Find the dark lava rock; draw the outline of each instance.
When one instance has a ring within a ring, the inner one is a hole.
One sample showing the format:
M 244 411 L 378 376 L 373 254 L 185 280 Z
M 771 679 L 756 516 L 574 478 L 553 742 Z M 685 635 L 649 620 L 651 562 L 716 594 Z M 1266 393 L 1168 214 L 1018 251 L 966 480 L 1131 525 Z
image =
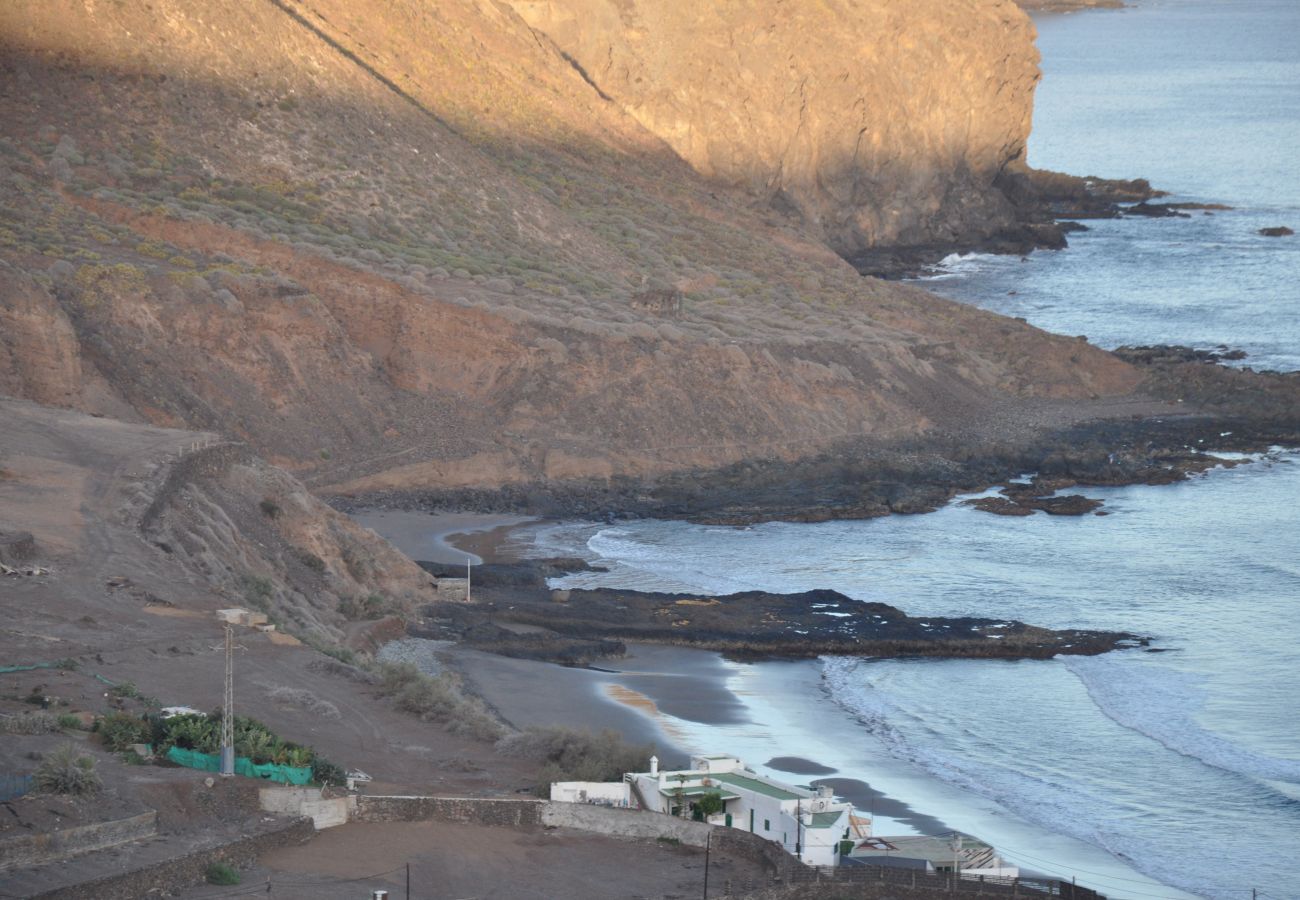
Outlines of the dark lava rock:
M 1224 344 L 1212 350 L 1202 350 L 1180 345 L 1167 345 L 1133 346 L 1125 345 L 1115 349 L 1113 353 L 1128 362 L 1138 365 L 1167 365 L 1181 363 L 1216 363 L 1227 360 L 1238 360 L 1246 358 L 1247 353 L 1240 349 L 1230 349 Z
M 1295 233 L 1291 228 L 1284 226 L 1276 226 L 1259 229 L 1258 233 L 1263 236 L 1275 237 L 1290 236 Z
M 964 501 L 964 504 L 986 512 L 1006 516 L 1028 516 L 1040 510 L 1051 515 L 1083 515 L 1102 507 L 1102 501 L 1080 495 L 1050 496 L 1056 489 L 1049 484 L 1056 479 L 1048 479 L 1045 484 L 1019 485 L 1010 485 L 1003 489 L 1001 497 L 985 497 Z M 1066 480 L 1067 484 L 1072 485 L 1074 481 Z
M 718 650 L 733 658 L 807 658 L 825 654 L 901 657 L 1047 658 L 1059 654 L 1092 655 L 1123 647 L 1147 644 L 1147 640 L 1128 633 L 1071 630 L 1055 631 L 1004 619 L 912 617 L 889 605 L 859 602 L 829 589 L 787 594 L 754 591 L 725 595 L 668 594 L 615 589 L 571 590 L 556 598 L 548 591 L 512 588 L 486 588 L 474 604 L 437 602 L 423 610 L 442 636 L 455 634 L 475 648 L 502 654 L 583 666 L 601 655 L 621 655 L 623 641 L 651 642 Z
M 1088 226 L 1076 221 L 1062 221 L 1057 223 L 1062 232 L 1068 233 L 1081 232 L 1085 232 L 1090 230 Z
M 37 546 L 32 533 L 24 532 L 0 532 L 0 563 L 12 565 L 28 562 L 36 558 L 37 554 Z
M 1042 510 L 1050 515 L 1067 516 L 1080 516 L 1095 510 L 1103 505 L 1103 501 L 1081 495 L 1069 495 L 1060 497 L 1041 498 L 1032 502 L 1033 508 Z
M 1020 517 L 1033 515 L 1035 510 L 1014 500 L 1004 497 L 992 496 L 963 501 L 963 505 L 971 506 L 979 510 L 997 515 Z
M 594 567 L 583 559 L 566 557 L 534 560 L 517 563 L 484 564 L 472 567 L 472 578 L 476 586 L 489 586 L 544 587 L 547 579 L 577 572 L 602 572 L 607 570 L 601 567 Z M 448 564 L 416 560 L 417 565 L 436 578 L 464 578 L 466 571 L 464 564 Z
M 1140 216 L 1154 218 L 1162 218 L 1171 217 L 1190 218 L 1189 214 L 1181 211 L 1172 204 L 1152 204 L 1144 201 L 1123 209 L 1123 213 L 1127 216 Z

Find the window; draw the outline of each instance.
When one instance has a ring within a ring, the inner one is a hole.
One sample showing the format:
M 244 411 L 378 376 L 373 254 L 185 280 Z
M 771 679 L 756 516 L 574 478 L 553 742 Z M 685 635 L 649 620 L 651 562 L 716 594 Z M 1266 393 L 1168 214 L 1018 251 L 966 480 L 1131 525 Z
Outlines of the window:
M 764 825 L 765 831 L 770 831 L 770 820 L 765 818 Z

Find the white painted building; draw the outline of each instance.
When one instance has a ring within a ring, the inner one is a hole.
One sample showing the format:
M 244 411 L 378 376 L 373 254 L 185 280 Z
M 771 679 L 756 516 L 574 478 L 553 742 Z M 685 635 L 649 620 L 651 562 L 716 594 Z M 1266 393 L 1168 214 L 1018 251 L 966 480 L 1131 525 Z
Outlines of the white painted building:
M 673 816 L 701 819 L 717 825 L 742 829 L 781 844 L 783 848 L 809 865 L 832 866 L 839 863 L 841 850 L 859 836 L 861 824 L 854 828 L 851 804 L 835 800 L 829 788 L 813 790 L 788 785 L 751 771 L 736 756 L 692 756 L 690 770 L 659 771 L 657 759 L 651 758 L 650 772 L 626 774 L 622 784 L 571 782 L 552 784 L 551 800 L 640 808 Z M 716 795 L 722 810 L 706 816 L 698 809 L 705 795 Z

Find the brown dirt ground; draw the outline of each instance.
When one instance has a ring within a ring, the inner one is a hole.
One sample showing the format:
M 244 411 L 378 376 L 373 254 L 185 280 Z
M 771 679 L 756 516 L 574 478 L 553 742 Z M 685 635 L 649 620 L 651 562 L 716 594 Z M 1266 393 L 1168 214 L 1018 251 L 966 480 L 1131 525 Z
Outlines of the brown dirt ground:
M 311 843 L 266 854 L 254 870 L 243 873 L 240 889 L 246 891 L 269 884 L 255 896 L 312 898 L 316 900 L 355 900 L 377 889 L 389 890 L 392 900 L 405 897 L 406 865 L 410 863 L 411 898 L 461 900 L 564 898 L 571 900 L 603 900 L 607 898 L 681 898 L 702 896 L 705 855 L 700 849 L 598 836 L 565 829 L 512 829 L 420 822 L 410 823 L 351 824 L 320 833 Z M 722 896 L 729 881 L 734 889 L 762 883 L 763 871 L 754 863 L 722 854 L 709 855 L 710 896 Z M 178 895 L 189 900 L 228 896 L 235 888 L 202 886 Z M 357 873 L 380 873 L 371 878 L 358 878 Z

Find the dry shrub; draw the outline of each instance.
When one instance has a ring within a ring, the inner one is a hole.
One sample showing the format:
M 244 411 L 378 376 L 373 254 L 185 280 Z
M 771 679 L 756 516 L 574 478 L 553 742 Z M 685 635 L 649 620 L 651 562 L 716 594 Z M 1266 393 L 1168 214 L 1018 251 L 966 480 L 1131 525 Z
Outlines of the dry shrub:
M 102 783 L 96 771 L 94 757 L 82 754 L 73 744 L 65 744 L 47 755 L 37 768 L 34 779 L 39 790 L 52 793 L 76 795 L 94 794 L 100 790 Z
M 443 673 L 435 677 L 423 673 L 412 663 L 381 663 L 379 670 L 381 695 L 392 698 L 396 707 L 425 721 L 443 723 L 451 733 L 486 740 L 498 740 L 502 735 L 504 729 L 480 698 L 466 694 L 459 678 L 451 673 Z
M 319 697 L 309 690 L 281 686 L 271 689 L 268 693 L 268 697 L 274 701 L 297 706 L 314 715 L 324 718 L 338 720 L 341 716 L 340 711 L 334 703 Z
M 534 726 L 497 741 L 496 749 L 502 754 L 539 764 L 538 781 L 535 789 L 539 796 L 549 796 L 549 784 L 558 781 L 619 781 L 626 772 L 645 771 L 655 748 L 651 745 L 635 745 L 626 741 L 616 731 L 606 730 L 596 733 L 568 728 Z
M 61 730 L 55 715 L 44 712 L 33 711 L 0 718 L 0 733 L 10 734 L 33 735 L 52 733 Z
M 352 681 L 365 684 L 378 684 L 380 680 L 378 676 L 364 669 L 344 662 L 334 658 L 327 657 L 313 660 L 308 665 L 308 669 L 345 678 Z

